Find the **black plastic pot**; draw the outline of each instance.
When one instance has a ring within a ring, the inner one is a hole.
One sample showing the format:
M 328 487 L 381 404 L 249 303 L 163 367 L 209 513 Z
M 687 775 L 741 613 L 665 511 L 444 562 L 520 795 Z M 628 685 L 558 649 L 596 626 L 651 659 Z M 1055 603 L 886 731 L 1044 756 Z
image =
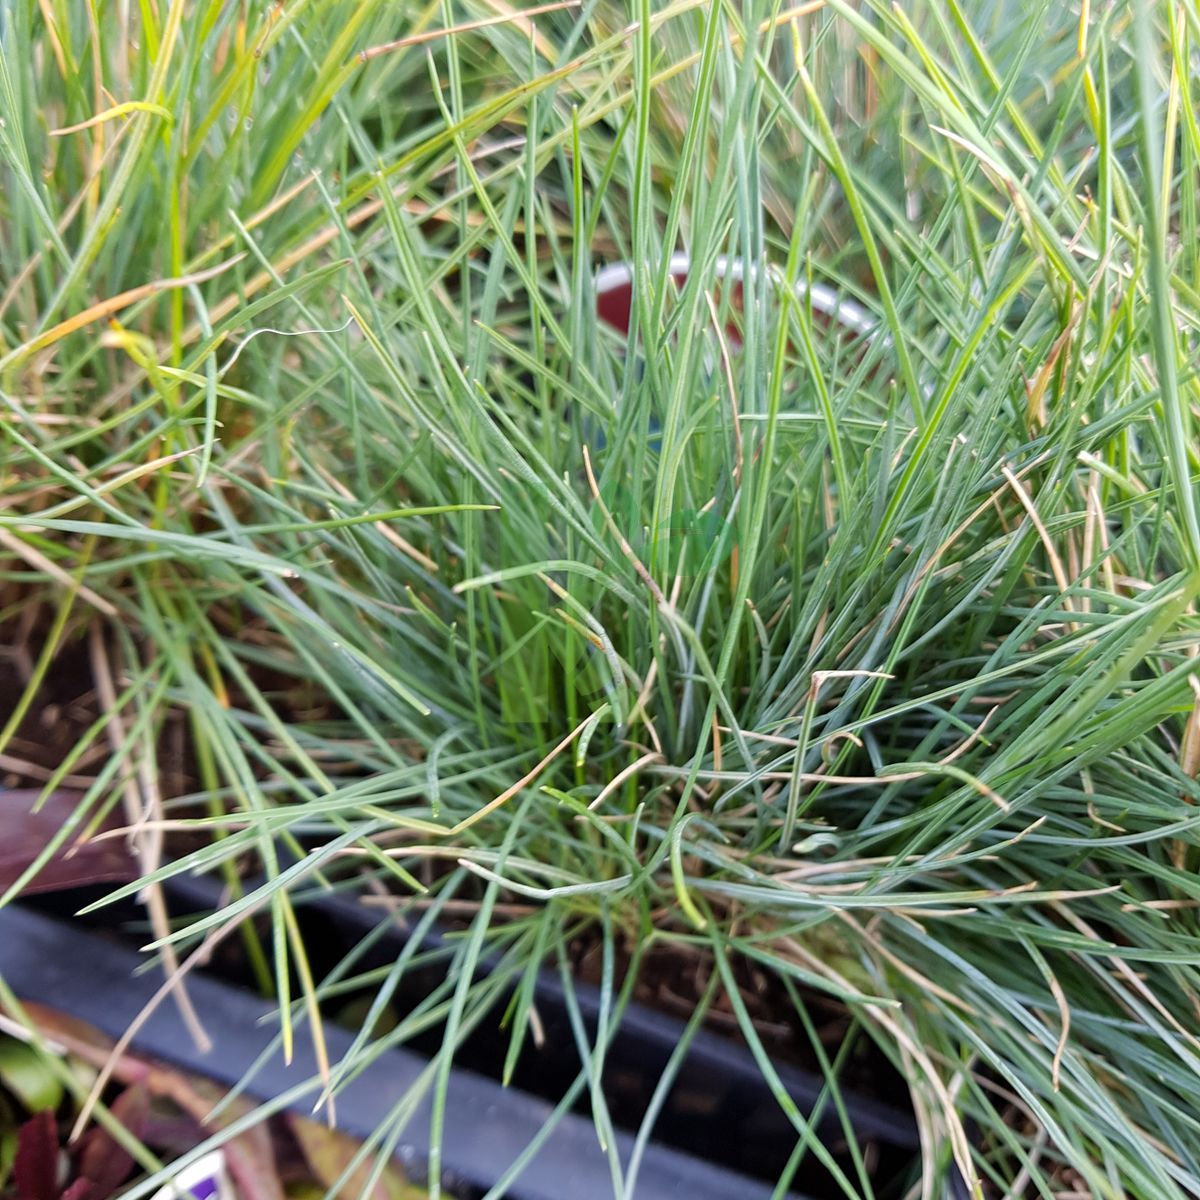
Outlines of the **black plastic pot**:
M 157 992 L 161 979 L 140 969 L 144 958 L 118 942 L 31 909 L 14 906 L 0 911 L 0 975 L 22 1000 L 39 1002 L 88 1022 L 114 1038 L 122 1035 Z M 294 1061 L 286 1065 L 276 1043 L 276 1007 L 255 995 L 197 972 L 189 978 L 189 993 L 214 1043 L 208 1053 L 197 1050 L 173 1003 L 160 1003 L 134 1036 L 133 1050 L 231 1086 L 241 1084 L 250 1064 L 257 1065 L 245 1090 L 260 1100 L 271 1101 L 300 1086 L 289 1107 L 308 1115 L 318 1090 L 317 1069 L 309 1039 L 297 1038 Z M 456 1068 L 451 1075 L 443 1150 L 443 1183 L 458 1196 L 477 1196 L 488 1190 L 543 1129 L 554 1106 L 469 1071 Z M 610 1200 L 613 1193 L 610 1168 L 591 1121 L 569 1113 L 563 1117 L 504 1194 L 514 1200 Z M 648 1200 L 686 1197 L 691 1200 L 767 1199 L 770 1187 L 666 1147 L 650 1144 L 642 1158 L 635 1194 Z M 361 1138 L 372 1137 L 430 1064 L 410 1050 L 391 1049 L 375 1060 L 337 1095 L 338 1127 Z M 395 1152 L 409 1167 L 421 1162 L 430 1142 L 430 1111 L 427 1102 L 410 1118 Z M 336 1058 L 347 1051 L 353 1035 L 332 1025 L 324 1031 L 331 1056 Z M 619 1157 L 628 1162 L 634 1142 L 628 1134 L 617 1135 Z
M 768 1196 L 796 1148 L 798 1137 L 747 1048 L 702 1030 L 696 1037 L 654 1124 L 654 1151 L 714 1172 L 713 1180 L 740 1177 L 736 1190 L 698 1195 Z M 545 1036 L 539 1045 L 528 1038 L 511 1089 L 498 1087 L 508 1040 L 499 1028 L 503 1004 L 469 1036 L 456 1057 L 463 1076 L 501 1107 L 486 1111 L 488 1121 L 528 1110 L 530 1125 L 500 1125 L 492 1132 L 508 1150 L 485 1165 L 447 1160 L 464 1179 L 485 1190 L 525 1143 L 508 1139 L 533 1136 L 533 1114 L 545 1114 L 575 1080 L 581 1067 L 563 985 L 556 975 L 544 969 L 536 981 L 534 1001 Z M 359 948 L 355 971 L 390 965 L 406 947 L 410 933 L 386 912 L 342 895 L 307 888 L 293 894 L 302 936 L 319 978 L 353 947 Z M 638 1128 L 660 1078 L 684 1031 L 680 1021 L 635 1003 L 628 1008 L 605 1056 L 604 1096 L 615 1125 L 629 1132 Z M 898 1195 L 920 1156 L 920 1145 L 911 1111 L 842 1090 L 855 1138 L 869 1149 L 880 1196 Z M 400 1012 L 410 1010 L 444 980 L 451 958 L 446 933 L 434 931 L 423 940 L 423 965 L 408 970 L 394 1001 Z M 5 913 L 0 913 L 0 971 L 19 992 L 57 1005 L 58 981 L 43 983 L 36 969 L 51 956 L 19 956 L 5 945 Z M 178 917 L 211 912 L 225 901 L 221 884 L 211 877 L 177 876 L 166 885 L 172 912 Z M 138 1046 L 145 1052 L 169 1057 L 188 1051 L 187 1065 L 227 1082 L 239 1080 L 251 1060 L 238 1042 L 230 1065 L 223 1068 L 197 1061 L 178 1027 L 164 1042 Z M 131 946 L 146 942 L 145 917 L 133 903 L 99 910 L 87 919 L 111 936 L 124 925 Z M 214 982 L 212 970 L 203 986 L 219 988 L 226 1011 L 241 1003 L 248 1021 L 274 1009 L 228 985 L 245 981 L 245 964 L 225 962 L 226 983 Z M 37 936 L 66 942 L 90 935 L 60 923 L 92 897 L 71 892 L 38 900 L 42 913 L 58 914 L 60 921 Z M 130 1005 L 97 999 L 90 979 L 74 979 L 63 995 L 101 1006 L 102 1021 L 89 1011 L 77 1013 L 118 1034 Z M 822 1090 L 821 1079 L 786 1063 L 777 1063 L 779 1077 L 802 1114 L 812 1114 Z M 588 1113 L 580 1110 L 564 1128 L 584 1127 L 594 1151 L 595 1191 L 570 1189 L 568 1196 L 612 1196 L 612 1184 Z M 848 1173 L 852 1172 L 843 1130 L 829 1103 L 813 1126 L 816 1134 Z M 408 1044 L 393 1074 L 411 1080 L 423 1057 L 437 1052 L 442 1034 L 435 1028 Z M 810 1151 L 799 1179 L 812 1200 L 842 1194 Z M 589 1036 L 594 1032 L 602 1005 L 598 989 L 576 981 L 573 996 Z M 667 1195 L 650 1177 L 639 1178 L 637 1197 Z M 272 1075 L 257 1075 L 252 1088 L 265 1098 Z M 418 1153 L 426 1144 L 424 1130 L 414 1127 L 411 1150 Z M 344 1034 L 331 1029 L 331 1052 L 336 1059 Z M 259 1028 L 262 1050 L 271 1034 Z M 485 959 L 479 971 L 486 974 L 494 965 Z M 154 984 L 141 982 L 143 999 Z M 122 948 L 125 964 L 137 960 Z
M 701 1146 L 706 1159 L 771 1181 L 779 1177 L 796 1145 L 797 1133 L 776 1100 L 747 1048 L 702 1030 L 696 1035 L 675 1084 L 655 1124 L 655 1139 L 692 1151 Z M 637 1004 L 630 1004 L 606 1053 L 606 1098 L 613 1120 L 632 1128 L 638 1124 L 684 1029 L 680 1020 Z M 408 942 L 408 932 L 384 912 L 342 895 L 313 892 L 298 910 L 307 946 L 330 950 L 326 967 L 332 968 L 346 951 L 372 937 L 370 948 L 359 960 L 360 970 L 393 963 Z M 556 1101 L 576 1077 L 579 1067 L 564 988 L 557 975 L 544 969 L 538 976 L 533 997 L 545 1036 L 540 1047 L 527 1042 L 514 1083 Z M 853 1128 L 861 1141 L 873 1143 L 879 1155 L 900 1173 L 920 1150 L 912 1112 L 851 1095 L 847 1097 Z M 508 1041 L 493 1024 L 486 1023 L 464 1048 L 459 1062 L 499 1078 Z M 823 1089 L 820 1078 L 781 1062 L 777 1072 L 801 1112 L 812 1113 Z M 219 886 L 207 878 L 178 879 L 173 889 L 176 901 L 202 913 L 220 904 Z M 600 990 L 578 981 L 572 991 L 589 1036 L 594 1033 L 601 1009 Z M 413 975 L 410 999 L 417 1001 L 444 977 L 443 959 Z M 844 1137 L 831 1103 L 816 1126 L 825 1145 L 839 1149 Z M 422 949 L 443 950 L 446 934 L 433 931 Z M 427 1046 L 431 1052 L 437 1047 L 440 1034 L 433 1033 Z

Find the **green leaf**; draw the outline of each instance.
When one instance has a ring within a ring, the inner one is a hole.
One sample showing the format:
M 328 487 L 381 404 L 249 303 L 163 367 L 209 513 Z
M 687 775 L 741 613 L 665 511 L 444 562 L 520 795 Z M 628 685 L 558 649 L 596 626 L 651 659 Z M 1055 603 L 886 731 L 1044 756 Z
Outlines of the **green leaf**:
M 46 1110 L 57 1111 L 63 1099 L 63 1089 L 51 1065 L 33 1046 L 14 1038 L 2 1037 L 0 1041 L 0 1081 L 30 1114 Z

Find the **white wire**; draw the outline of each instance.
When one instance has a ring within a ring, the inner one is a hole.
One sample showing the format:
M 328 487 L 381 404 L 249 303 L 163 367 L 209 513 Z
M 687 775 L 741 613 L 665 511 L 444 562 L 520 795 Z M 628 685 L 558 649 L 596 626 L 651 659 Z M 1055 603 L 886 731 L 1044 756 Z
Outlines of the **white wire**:
M 346 322 L 341 326 L 329 329 L 316 328 L 287 331 L 268 327 L 264 327 L 253 330 L 237 347 L 225 364 L 218 372 L 218 379 L 222 378 L 235 363 L 247 345 L 257 336 L 268 333 L 286 337 L 293 337 L 320 334 L 330 334 L 342 332 L 350 326 L 354 320 L 352 316 L 347 318 Z

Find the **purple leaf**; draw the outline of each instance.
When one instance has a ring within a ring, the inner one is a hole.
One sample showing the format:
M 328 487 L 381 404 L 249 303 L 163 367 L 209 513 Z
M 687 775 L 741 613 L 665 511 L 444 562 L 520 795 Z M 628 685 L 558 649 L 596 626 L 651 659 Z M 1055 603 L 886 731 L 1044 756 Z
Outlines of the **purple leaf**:
M 95 1185 L 91 1180 L 84 1178 L 79 1178 L 69 1185 L 62 1194 L 61 1200 L 97 1200 Z
M 102 1127 L 96 1127 L 87 1136 L 79 1160 L 80 1181 L 85 1181 L 92 1185 L 92 1190 L 83 1197 L 70 1198 L 65 1193 L 62 1200 L 106 1200 L 127 1180 L 134 1166 L 133 1157 Z M 143 1087 L 130 1087 L 120 1094 L 111 1106 L 111 1113 L 129 1133 L 140 1140 L 144 1137 L 149 1109 L 149 1095 Z
M 43 853 L 51 841 L 74 815 L 82 798 L 82 793 L 60 790 L 52 792 L 39 810 L 32 811 L 41 793 L 32 789 L 0 790 L 0 826 L 4 831 L 3 843 L 0 847 L 0 893 L 7 891 Z M 67 838 L 22 890 L 23 894 L 57 891 L 90 884 L 128 882 L 138 878 L 140 873 L 136 859 L 129 853 L 123 838 L 76 842 L 77 833 Z
M 53 1112 L 46 1110 L 37 1114 L 19 1128 L 13 1168 L 13 1179 L 19 1200 L 59 1200 L 58 1174 L 59 1139 L 56 1121 Z

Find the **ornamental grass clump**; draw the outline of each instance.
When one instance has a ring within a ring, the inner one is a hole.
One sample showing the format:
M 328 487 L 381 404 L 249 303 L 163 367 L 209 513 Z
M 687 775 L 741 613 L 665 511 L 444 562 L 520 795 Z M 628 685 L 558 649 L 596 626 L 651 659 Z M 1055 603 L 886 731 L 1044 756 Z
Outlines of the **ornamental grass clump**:
M 158 940 L 179 959 L 257 910 L 272 922 L 250 956 L 278 997 L 283 1041 L 309 1036 L 323 988 L 297 930 L 292 899 L 312 883 L 383 891 L 412 921 L 461 920 L 449 979 L 398 1032 L 365 1022 L 351 1060 L 326 1063 L 327 1092 L 428 1018 L 442 1022 L 429 1176 L 436 1195 L 447 1073 L 464 1032 L 490 1020 L 514 1064 L 536 1030 L 532 973 L 567 966 L 580 938 L 598 947 L 608 1021 L 577 1049 L 597 1131 L 613 1147 L 600 1070 L 619 1011 L 665 947 L 696 959 L 696 1022 L 720 1003 L 771 1081 L 777 1067 L 738 983 L 747 962 L 786 996 L 780 1015 L 828 1077 L 827 1109 L 841 1112 L 840 1059 L 818 1037 L 815 1012 L 832 999 L 905 1078 L 924 1148 L 912 1180 L 875 1180 L 855 1143 L 844 1170 L 787 1098 L 798 1148 L 782 1184 L 800 1190 L 818 1162 L 847 1196 L 938 1195 L 955 1170 L 982 1195 L 1183 1198 L 1200 1190 L 1197 808 L 1200 549 L 1194 428 L 1200 268 L 1195 4 L 1104 6 L 821 3 L 552 6 L 530 17 L 493 3 L 437 7 L 297 3 L 282 6 L 3 7 L 0 387 L 4 388 L 6 612 L 33 648 L 27 708 L 65 646 L 87 643 L 101 708 L 45 787 L 90 762 L 81 816 L 127 805 L 148 884 L 191 869 L 266 876 L 246 897 Z M 596 270 L 630 264 L 629 330 L 597 319 Z M 185 718 L 184 787 L 163 788 L 163 737 Z M 870 320 L 848 324 L 814 299 L 833 294 Z M 636 1177 L 612 1152 L 615 1195 L 636 1196 Z M 405 963 L 369 983 L 382 1011 Z

